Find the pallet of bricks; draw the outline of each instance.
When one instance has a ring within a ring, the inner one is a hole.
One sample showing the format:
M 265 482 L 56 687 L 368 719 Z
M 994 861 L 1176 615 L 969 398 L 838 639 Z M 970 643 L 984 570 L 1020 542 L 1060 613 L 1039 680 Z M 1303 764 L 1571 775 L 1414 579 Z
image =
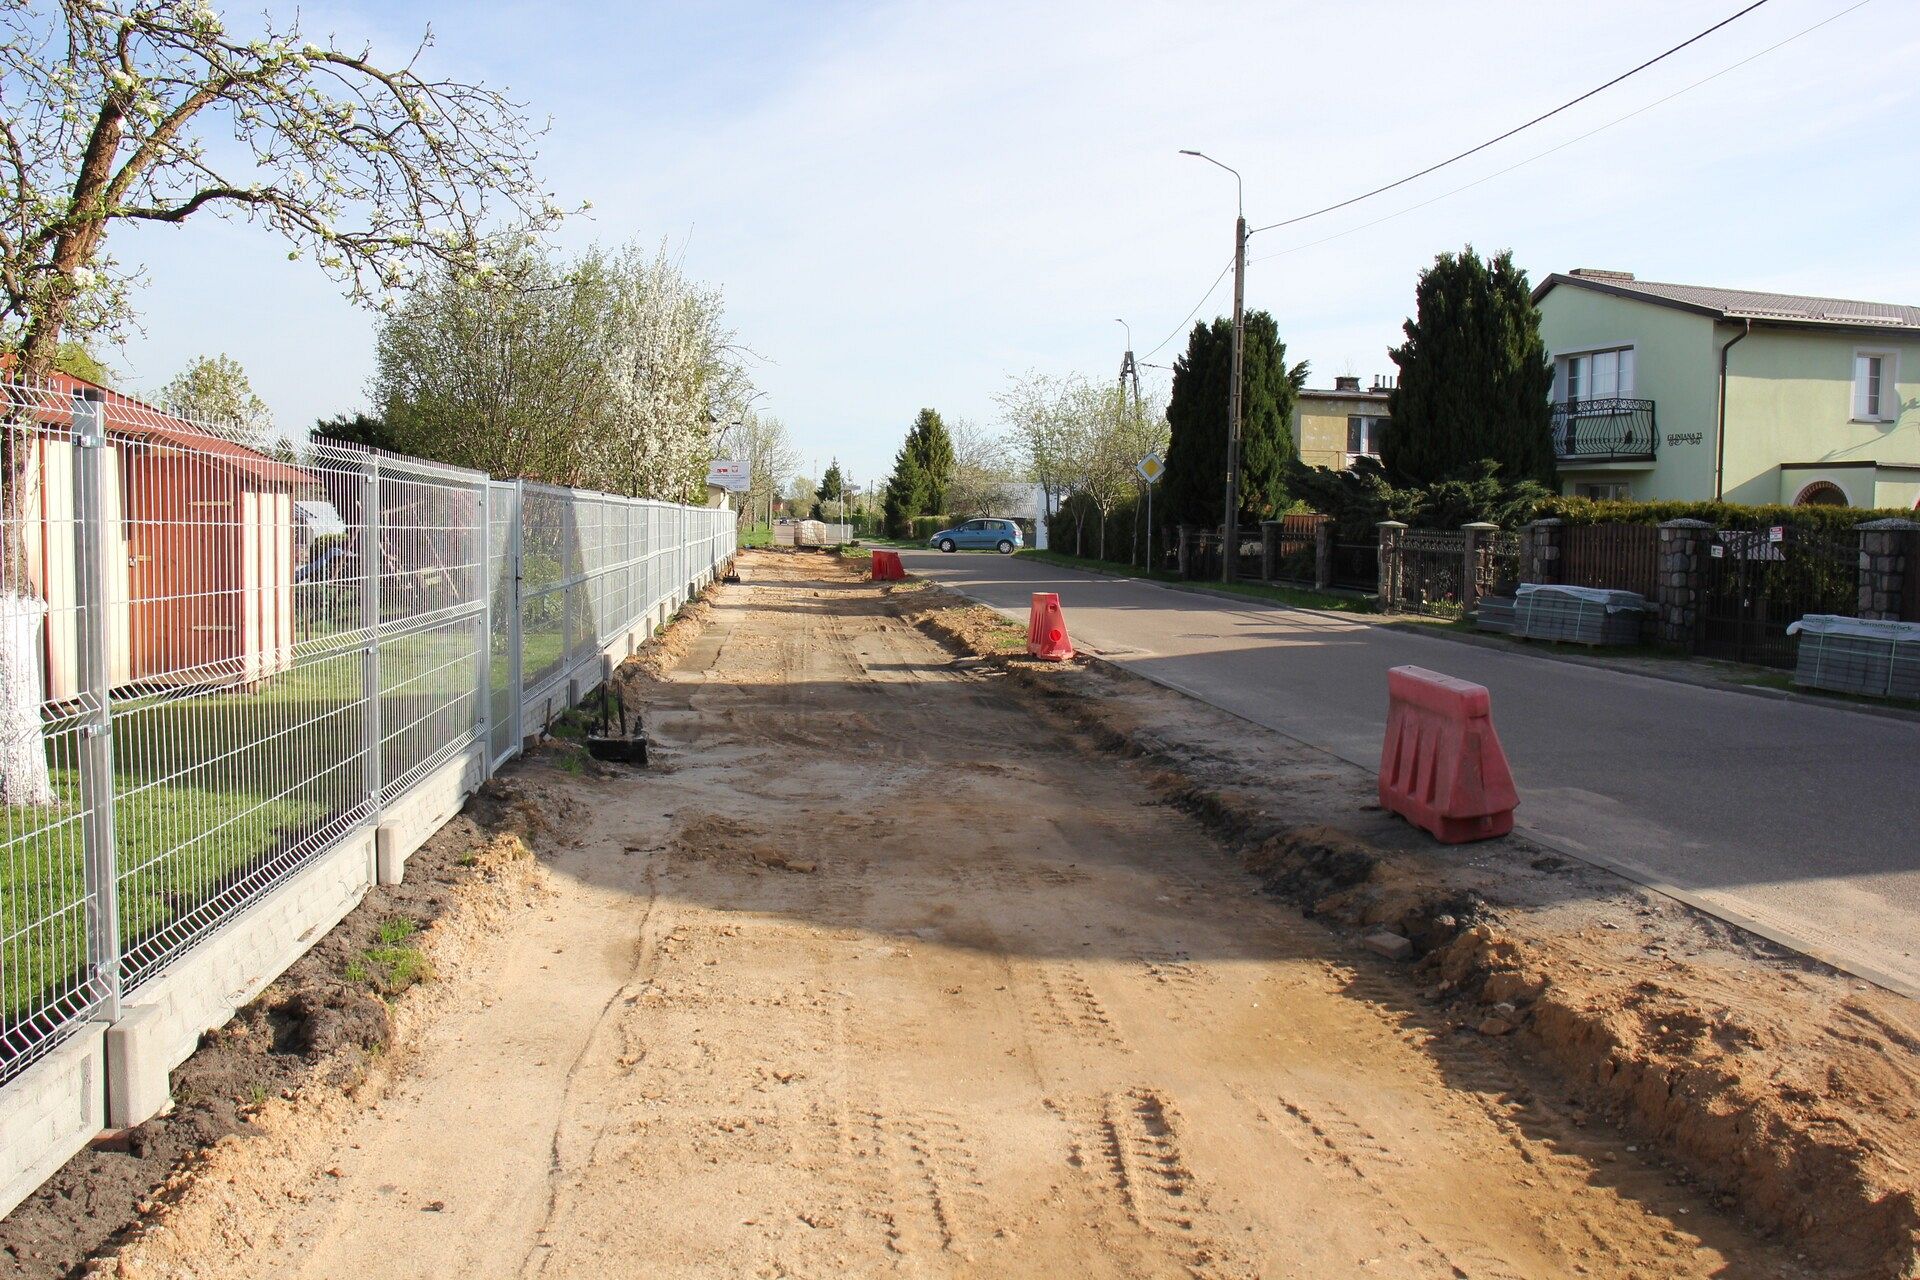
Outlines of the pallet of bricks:
M 1920 700 L 1920 623 L 1861 619 L 1831 615 L 1810 615 L 1790 625 L 1787 632 L 1798 637 L 1794 684 L 1868 696 Z
M 1633 645 L 1639 642 L 1647 601 L 1636 592 L 1549 584 L 1522 583 L 1513 602 L 1511 633 L 1519 637 L 1594 645 Z

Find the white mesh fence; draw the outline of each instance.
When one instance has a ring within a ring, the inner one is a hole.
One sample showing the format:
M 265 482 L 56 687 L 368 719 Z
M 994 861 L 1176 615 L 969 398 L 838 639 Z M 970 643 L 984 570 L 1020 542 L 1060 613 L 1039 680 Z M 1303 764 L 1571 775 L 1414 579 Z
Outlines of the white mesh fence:
M 0 1083 L 15 1076 L 84 1020 L 116 1018 L 120 1000 L 284 878 L 379 819 L 382 809 L 447 761 L 478 749 L 495 766 L 519 750 L 529 708 L 555 708 L 598 682 L 604 648 L 675 604 L 734 553 L 735 514 L 528 483 L 325 441 L 282 457 L 127 399 L 81 400 L 63 389 L 5 386 L 0 408 L 0 902 Z

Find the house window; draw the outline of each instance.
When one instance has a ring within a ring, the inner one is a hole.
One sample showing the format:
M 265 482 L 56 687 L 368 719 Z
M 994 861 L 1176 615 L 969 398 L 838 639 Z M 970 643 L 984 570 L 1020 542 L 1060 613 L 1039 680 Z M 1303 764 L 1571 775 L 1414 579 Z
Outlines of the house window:
M 1599 501 L 1624 501 L 1630 497 L 1630 485 L 1625 482 L 1606 482 L 1604 483 L 1579 483 L 1574 486 L 1575 496 Z
M 1560 359 L 1561 400 L 1569 402 L 1632 397 L 1635 383 L 1635 352 L 1633 347 L 1619 347 L 1569 355 Z
M 1852 418 L 1863 421 L 1891 421 L 1898 417 L 1899 404 L 1895 385 L 1897 378 L 1897 353 L 1890 351 L 1856 351 L 1854 362 L 1853 401 Z
M 1384 417 L 1361 415 L 1350 415 L 1347 420 L 1347 451 L 1349 455 L 1379 456 L 1380 444 L 1389 420 Z

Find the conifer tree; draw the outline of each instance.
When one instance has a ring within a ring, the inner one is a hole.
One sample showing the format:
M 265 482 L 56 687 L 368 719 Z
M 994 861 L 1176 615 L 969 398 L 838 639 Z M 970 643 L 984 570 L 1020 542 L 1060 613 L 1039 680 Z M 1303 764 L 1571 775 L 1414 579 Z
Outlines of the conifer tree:
M 1484 262 L 1469 245 L 1460 255 L 1444 253 L 1419 277 L 1415 315 L 1404 323 L 1405 343 L 1389 352 L 1400 372 L 1388 405 L 1391 421 L 1382 444 L 1382 462 L 1397 484 L 1426 485 L 1474 474 L 1486 460 L 1498 463 L 1498 477 L 1509 483 L 1532 480 L 1553 488 L 1556 480 L 1549 407 L 1552 375 L 1525 271 L 1515 267 L 1509 251 Z
M 1166 474 L 1162 482 L 1167 522 L 1213 527 L 1222 523 L 1231 373 L 1232 328 L 1230 319 L 1217 318 L 1210 324 L 1195 324 L 1186 353 L 1176 360 L 1167 417 L 1170 429 Z M 1245 317 L 1240 475 L 1237 490 L 1242 524 L 1272 517 L 1287 506 L 1285 482 L 1294 452 L 1291 422 L 1299 388 L 1304 384 L 1308 364 L 1287 365 L 1285 348 L 1271 314 L 1256 310 Z

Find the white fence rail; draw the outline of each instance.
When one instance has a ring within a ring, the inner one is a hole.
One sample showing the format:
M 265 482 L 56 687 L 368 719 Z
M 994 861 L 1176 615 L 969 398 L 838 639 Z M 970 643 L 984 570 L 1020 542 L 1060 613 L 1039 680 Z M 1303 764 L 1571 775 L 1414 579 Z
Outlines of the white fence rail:
M 12 1206 L 75 1139 L 41 1116 L 53 1061 L 69 1043 L 108 1046 L 87 1078 L 114 1121 L 144 1119 L 140 1088 L 111 1050 L 142 1008 L 162 1003 L 189 1023 L 250 994 L 244 990 L 154 994 L 186 970 L 221 965 L 252 910 L 349 845 L 403 858 L 474 782 L 518 752 L 525 737 L 597 685 L 609 667 L 714 575 L 734 551 L 735 513 L 531 484 L 328 441 L 283 459 L 131 400 L 79 398 L 57 389 L 6 387 L 0 427 L 0 687 L 0 1150 L 0 1214 Z M 263 986 L 318 933 L 287 954 L 245 959 L 242 985 Z M 203 1027 L 171 1031 L 163 1076 Z

